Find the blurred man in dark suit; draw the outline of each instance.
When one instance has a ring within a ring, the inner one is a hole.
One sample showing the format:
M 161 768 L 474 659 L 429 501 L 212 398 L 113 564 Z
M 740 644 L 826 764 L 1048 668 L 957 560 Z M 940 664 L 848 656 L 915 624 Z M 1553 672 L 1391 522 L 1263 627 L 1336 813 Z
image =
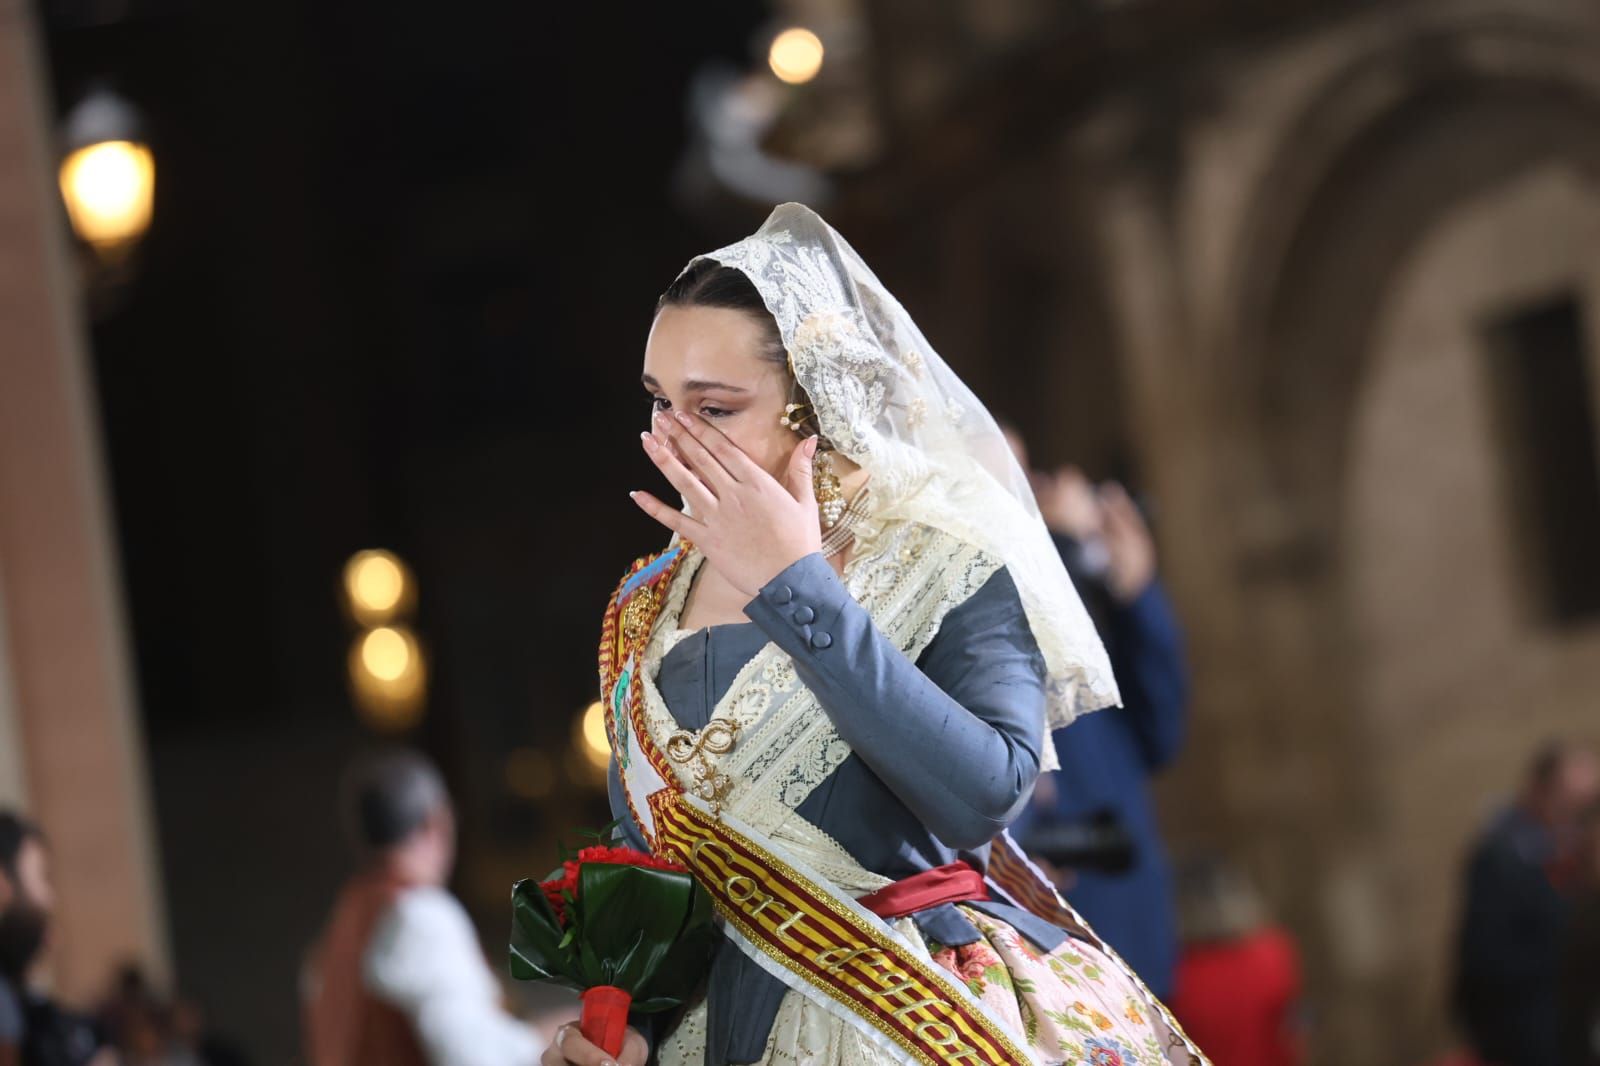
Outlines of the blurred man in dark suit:
M 7 1000 L 0 1008 L 12 1016 L 5 1024 L 17 1041 L 13 1055 L 20 1066 L 115 1066 L 117 1059 L 102 1030 L 91 1018 L 65 1007 L 46 991 L 40 978 L 47 961 L 55 899 L 45 835 L 36 824 L 12 812 L 0 811 L 0 897 L 9 900 L 0 912 L 0 999 Z M 0 1050 L 0 1065 L 6 1062 L 4 1050 Z
M 1587 807 L 1581 818 L 1578 851 L 1577 888 L 1564 948 L 1560 978 L 1563 1051 L 1565 1066 L 1600 1066 L 1600 802 Z
M 1600 761 L 1585 747 L 1553 742 L 1536 753 L 1518 799 L 1491 820 L 1473 849 L 1466 869 L 1464 905 L 1457 946 L 1456 1010 L 1470 1043 L 1480 1059 L 1497 1066 L 1548 1066 L 1562 1061 L 1559 1049 L 1558 967 L 1570 913 L 1569 893 L 1574 889 L 1580 812 L 1600 795 Z
M 1148 789 L 1149 779 L 1178 755 L 1185 738 L 1188 684 L 1180 627 L 1158 578 L 1155 543 L 1139 506 L 1119 484 L 1094 485 L 1077 468 L 1065 467 L 1053 473 L 1033 473 L 1034 489 L 1046 524 L 1105 643 L 1124 705 L 1090 714 L 1053 734 L 1062 772 L 1041 777 L 1031 806 L 1011 829 L 1026 848 L 1055 828 L 1091 827 L 1111 858 L 1094 866 L 1076 865 L 1060 878 L 1068 899 L 1160 998 L 1172 995 L 1178 944 L 1171 874 Z M 1025 446 L 1008 430 L 1020 463 L 1028 470 Z

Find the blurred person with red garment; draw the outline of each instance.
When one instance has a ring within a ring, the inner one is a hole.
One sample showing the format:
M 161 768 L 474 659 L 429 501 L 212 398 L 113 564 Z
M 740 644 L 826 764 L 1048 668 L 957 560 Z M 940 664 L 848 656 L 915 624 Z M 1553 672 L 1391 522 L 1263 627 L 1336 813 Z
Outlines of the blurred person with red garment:
M 1454 1007 L 1469 1044 L 1480 1059 L 1495 1066 L 1549 1066 L 1559 1064 L 1558 971 L 1571 908 L 1575 877 L 1579 814 L 1600 796 L 1600 761 L 1587 747 L 1552 741 L 1535 754 L 1518 798 L 1492 818 L 1475 844 L 1466 868 L 1464 902 L 1458 933 Z
M 488 965 L 466 911 L 445 886 L 455 860 L 455 822 L 450 799 L 438 771 L 421 755 L 398 749 L 372 755 L 355 764 L 345 780 L 345 813 L 363 865 L 341 892 L 305 973 L 303 1034 L 309 1066 L 528 1066 L 539 1061 L 545 1046 L 534 1030 L 503 1010 L 499 985 Z
M 1258 894 L 1244 873 L 1219 859 L 1204 859 L 1186 865 L 1178 876 L 1178 902 L 1182 941 L 1172 1010 L 1192 1039 L 1205 1048 L 1215 1066 L 1298 1066 L 1306 1060 L 1304 1025 L 1300 1007 L 1301 981 L 1298 951 L 1290 934 L 1269 922 Z
M 24 1030 L 24 1018 L 21 1000 L 5 976 L 0 971 L 0 1066 L 19 1066 Z M 9 877 L 0 876 L 0 926 L 4 926 L 7 912 L 16 895 Z

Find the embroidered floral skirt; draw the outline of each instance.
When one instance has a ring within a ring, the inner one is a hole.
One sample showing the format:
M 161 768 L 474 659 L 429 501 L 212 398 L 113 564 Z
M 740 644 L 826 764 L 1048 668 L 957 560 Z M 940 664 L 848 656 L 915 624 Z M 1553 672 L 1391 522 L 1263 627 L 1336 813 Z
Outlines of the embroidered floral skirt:
M 1023 1035 L 1037 1063 L 1067 1063 L 1097 1066 L 1188 1066 L 1193 1060 L 1183 1043 L 1150 1008 L 1140 988 L 1102 951 L 1072 938 L 1050 953 L 1040 952 L 1008 924 L 967 908 L 961 910 L 983 934 L 983 940 L 953 948 L 923 940 L 909 918 L 895 922 L 896 928 L 915 942 L 924 942 L 933 960 L 959 977 L 1014 1033 Z M 886 1066 L 894 1060 L 850 1025 L 791 990 L 780 1007 L 761 1063 L 809 1066 Z M 665 1066 L 703 1066 L 705 1042 L 705 1007 L 703 1002 L 694 1006 L 662 1044 L 658 1060 Z

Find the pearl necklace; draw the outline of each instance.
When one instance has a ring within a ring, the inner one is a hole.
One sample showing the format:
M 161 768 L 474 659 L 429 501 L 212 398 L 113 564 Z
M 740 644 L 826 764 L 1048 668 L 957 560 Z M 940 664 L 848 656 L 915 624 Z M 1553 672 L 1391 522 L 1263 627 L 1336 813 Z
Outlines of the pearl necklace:
M 849 502 L 838 518 L 822 537 L 821 550 L 824 558 L 830 558 L 840 553 L 853 539 L 854 529 L 867 515 L 866 504 L 868 496 L 868 485 L 863 485 Z

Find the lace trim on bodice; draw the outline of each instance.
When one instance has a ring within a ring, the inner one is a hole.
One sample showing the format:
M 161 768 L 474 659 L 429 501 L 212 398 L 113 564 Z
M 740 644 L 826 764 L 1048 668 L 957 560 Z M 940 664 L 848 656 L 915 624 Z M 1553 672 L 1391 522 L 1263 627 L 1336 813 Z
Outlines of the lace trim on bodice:
M 733 812 L 763 832 L 773 832 L 792 816 L 794 809 L 849 756 L 850 750 L 813 694 L 798 677 L 791 657 L 769 641 L 742 666 L 711 715 L 735 728 L 737 740 L 729 752 L 710 758 L 717 770 L 732 779 L 725 803 Z M 849 594 L 870 613 L 876 625 L 913 662 L 936 636 L 943 618 L 977 591 L 1000 566 L 999 561 L 973 546 L 925 525 L 899 522 L 862 526 L 855 554 L 844 569 L 843 581 Z M 677 623 L 703 556 L 693 548 L 673 576 L 643 658 L 645 722 L 656 744 L 664 749 L 671 737 L 685 733 L 690 741 L 699 740 L 704 730 L 682 730 L 656 685 L 663 657 L 681 640 Z M 691 787 L 691 772 L 686 766 L 673 767 L 682 787 Z

